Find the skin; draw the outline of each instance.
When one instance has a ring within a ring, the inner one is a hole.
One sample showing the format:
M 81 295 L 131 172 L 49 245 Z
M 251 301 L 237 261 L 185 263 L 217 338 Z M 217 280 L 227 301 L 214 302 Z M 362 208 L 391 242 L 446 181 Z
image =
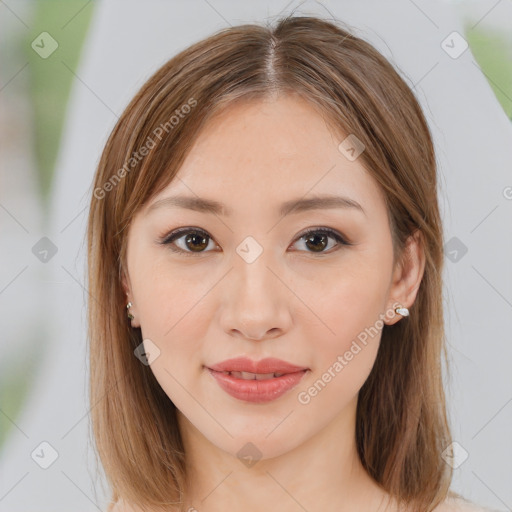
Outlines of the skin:
M 351 161 L 337 148 L 342 139 L 331 132 L 318 112 L 302 99 L 291 95 L 236 104 L 211 119 L 202 131 L 175 179 L 136 214 L 128 232 L 127 268 L 122 280 L 134 317 L 132 324 L 161 351 L 149 367 L 164 390 L 177 407 L 179 424 L 187 453 L 190 476 L 187 504 L 201 512 L 222 511 L 228 507 L 248 511 L 384 510 L 389 497 L 364 471 L 355 447 L 355 423 L 358 394 L 374 363 L 381 337 L 380 318 L 386 325 L 408 320 L 393 312 L 395 302 L 409 308 L 414 302 L 423 274 L 425 261 L 420 238 L 411 236 L 407 249 L 409 257 L 404 265 L 393 266 L 392 242 L 384 199 L 379 187 L 358 159 Z M 238 400 L 225 393 L 204 367 L 237 356 L 255 358 L 276 357 L 310 369 L 297 387 L 275 400 L 260 405 Z M 307 404 L 298 402 L 298 393 L 309 389 L 366 328 L 380 325 L 380 329 L 344 367 Z M 365 213 L 350 207 L 278 215 L 278 208 L 285 200 L 334 193 L 358 201 Z M 150 205 L 163 198 L 177 194 L 218 200 L 233 211 L 229 217 L 167 206 L 150 210 Z M 200 241 L 186 243 L 186 234 L 173 243 L 184 251 L 192 252 L 192 256 L 177 254 L 157 242 L 179 227 L 199 227 L 211 236 L 201 254 L 193 253 Z M 322 254 L 319 242 L 307 246 L 306 239 L 297 237 L 306 229 L 326 227 L 336 230 L 354 245 L 344 247 L 329 236 Z M 235 250 L 247 236 L 253 237 L 264 251 L 249 265 Z M 262 453 L 256 464 L 247 468 L 236 454 L 249 441 Z

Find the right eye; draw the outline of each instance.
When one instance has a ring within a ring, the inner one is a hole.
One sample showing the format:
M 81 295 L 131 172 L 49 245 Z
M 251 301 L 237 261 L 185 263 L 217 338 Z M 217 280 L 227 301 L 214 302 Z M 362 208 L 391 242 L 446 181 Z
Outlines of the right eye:
M 213 240 L 207 232 L 199 228 L 180 228 L 170 233 L 160 242 L 162 245 L 166 245 L 174 252 L 188 256 L 196 256 L 206 252 L 212 252 L 207 250 L 205 251 Z

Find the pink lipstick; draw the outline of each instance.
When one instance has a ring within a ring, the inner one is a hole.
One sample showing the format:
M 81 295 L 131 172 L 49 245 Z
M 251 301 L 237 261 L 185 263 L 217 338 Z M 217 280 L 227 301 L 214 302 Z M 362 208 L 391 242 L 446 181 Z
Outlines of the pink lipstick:
M 266 358 L 260 361 L 256 361 L 243 357 L 238 358 L 230 359 L 214 365 L 206 367 L 222 389 L 230 395 L 240 400 L 256 403 L 264 403 L 278 398 L 298 384 L 309 368 L 299 366 L 274 358 Z

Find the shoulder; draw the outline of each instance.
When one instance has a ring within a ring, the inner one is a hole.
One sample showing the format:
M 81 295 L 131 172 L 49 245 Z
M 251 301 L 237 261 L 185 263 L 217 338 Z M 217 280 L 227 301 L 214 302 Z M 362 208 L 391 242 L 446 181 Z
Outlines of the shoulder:
M 455 497 L 448 497 L 439 505 L 434 509 L 434 512 L 500 512 L 489 508 L 487 508 L 472 502 L 460 496 Z
M 114 503 L 109 505 L 109 507 L 106 512 L 147 512 L 147 509 L 142 509 L 135 505 L 130 504 L 122 499 L 120 499 Z M 175 509 L 169 509 L 170 511 Z
M 462 497 L 447 497 L 444 501 L 435 508 L 433 512 L 500 512 L 494 509 L 487 508 L 472 502 Z M 140 508 L 129 504 L 123 500 L 119 500 L 108 508 L 107 512 L 142 512 Z

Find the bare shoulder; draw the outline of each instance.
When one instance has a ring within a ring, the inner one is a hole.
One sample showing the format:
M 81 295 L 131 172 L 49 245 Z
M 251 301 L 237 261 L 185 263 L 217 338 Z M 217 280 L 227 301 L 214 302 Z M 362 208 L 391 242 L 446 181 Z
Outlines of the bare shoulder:
M 434 512 L 499 512 L 499 511 L 481 506 L 466 499 L 461 497 L 447 497 L 442 503 L 435 508 Z
M 110 505 L 106 512 L 147 512 L 147 509 L 144 510 L 137 506 L 131 504 L 120 498 L 116 503 Z M 171 509 L 168 510 L 171 512 Z

